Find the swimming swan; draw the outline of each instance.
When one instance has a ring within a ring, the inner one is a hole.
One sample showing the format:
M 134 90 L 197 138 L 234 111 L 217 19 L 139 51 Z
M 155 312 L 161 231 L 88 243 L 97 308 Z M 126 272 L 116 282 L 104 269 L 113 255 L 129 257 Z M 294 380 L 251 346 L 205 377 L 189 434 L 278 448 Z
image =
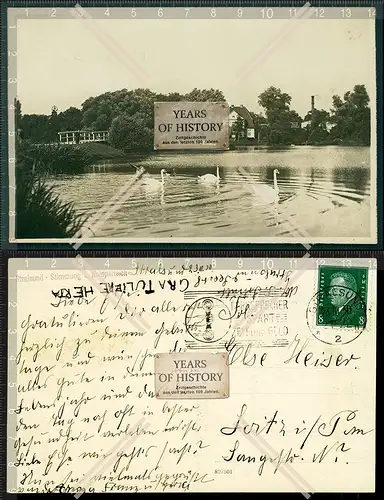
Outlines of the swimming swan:
M 164 174 L 166 174 L 167 173 L 165 169 L 161 169 L 161 182 L 157 179 L 149 177 L 144 178 L 143 181 L 144 186 L 151 189 L 159 189 L 164 186 L 164 178 L 165 180 Z
M 279 190 L 277 182 L 277 175 L 280 172 L 275 168 L 273 172 L 274 178 L 274 186 L 273 188 L 265 184 L 261 184 L 253 186 L 253 193 L 261 203 L 271 203 L 279 201 Z
M 216 171 L 217 175 L 216 176 L 212 174 L 206 174 L 202 176 L 198 176 L 198 182 L 200 182 L 204 184 L 215 185 L 213 184 L 218 184 L 220 180 L 219 171 L 219 166 L 217 166 L 217 170 Z

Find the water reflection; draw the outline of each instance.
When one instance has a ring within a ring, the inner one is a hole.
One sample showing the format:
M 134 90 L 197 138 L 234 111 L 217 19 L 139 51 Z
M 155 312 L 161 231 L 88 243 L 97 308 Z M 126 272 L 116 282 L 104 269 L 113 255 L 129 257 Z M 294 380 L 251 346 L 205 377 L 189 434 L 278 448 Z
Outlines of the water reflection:
M 369 236 L 370 208 L 369 204 L 370 184 L 369 148 L 322 148 L 298 147 L 285 150 L 247 150 L 198 154 L 157 154 L 137 162 L 154 178 L 159 179 L 161 169 L 165 168 L 171 175 L 165 177 L 164 186 L 154 191 L 148 190 L 140 182 L 119 205 L 118 209 L 97 232 L 98 237 L 168 238 L 172 237 L 201 238 L 233 238 L 277 237 L 294 238 L 294 234 L 307 234 L 314 237 L 338 237 Z M 57 177 L 53 181 L 54 187 L 63 199 L 74 202 L 79 211 L 92 215 L 106 203 L 135 175 L 136 171 L 128 162 L 108 164 L 100 173 L 97 168 L 87 174 Z M 255 200 L 254 187 L 265 185 L 273 187 L 273 169 L 278 169 L 279 202 L 263 206 Z M 216 166 L 220 166 L 220 182 L 216 185 L 205 185 L 197 181 L 198 177 L 209 172 L 216 176 Z M 345 224 L 346 216 L 354 224 Z
M 335 185 L 342 184 L 348 189 L 349 187 L 353 192 L 362 189 L 364 192 L 369 185 L 370 179 L 370 174 L 369 170 L 365 167 L 356 167 L 352 169 L 345 169 L 337 168 L 333 169 L 332 174 L 333 181 Z

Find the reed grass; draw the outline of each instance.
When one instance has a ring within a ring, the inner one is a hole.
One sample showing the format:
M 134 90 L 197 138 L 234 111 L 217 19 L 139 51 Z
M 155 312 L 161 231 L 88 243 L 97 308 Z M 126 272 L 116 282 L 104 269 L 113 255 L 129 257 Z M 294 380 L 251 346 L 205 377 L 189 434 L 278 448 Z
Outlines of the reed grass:
M 68 238 L 72 237 L 82 229 L 87 218 L 78 214 L 72 204 L 63 202 L 58 195 L 54 193 L 54 186 L 48 186 L 46 182 L 36 175 L 31 173 L 27 174 L 19 172 L 16 177 L 16 209 L 17 213 L 16 226 L 16 238 Z
M 21 239 L 30 238 L 70 238 L 79 234 L 84 227 L 87 217 L 77 212 L 72 203 L 63 202 L 58 194 L 54 193 L 54 185 L 49 185 L 46 177 L 53 174 L 66 173 L 77 173 L 87 167 L 90 163 L 90 156 L 77 149 L 61 145 L 39 145 L 24 143 L 17 143 L 16 148 L 16 237 Z
M 58 144 L 35 144 L 24 142 L 17 148 L 17 160 L 25 171 L 30 171 L 41 176 L 60 174 L 74 174 L 83 172 L 91 165 L 95 162 L 93 155 L 90 154 L 78 146 Z

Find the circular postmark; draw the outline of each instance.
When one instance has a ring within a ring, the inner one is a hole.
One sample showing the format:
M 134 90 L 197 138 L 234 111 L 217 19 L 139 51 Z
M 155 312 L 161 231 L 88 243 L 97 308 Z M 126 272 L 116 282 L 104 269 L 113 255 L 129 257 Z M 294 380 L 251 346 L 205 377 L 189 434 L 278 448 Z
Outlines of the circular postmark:
M 311 299 L 306 310 L 306 317 L 308 326 L 313 336 L 325 344 L 336 345 L 347 344 L 357 339 L 365 328 L 367 322 L 366 305 L 362 297 L 357 292 L 350 288 L 338 285 L 321 288 Z
M 212 297 L 204 297 L 193 302 L 186 312 L 185 319 L 185 324 L 187 332 L 197 341 L 207 343 L 212 343 L 221 340 L 228 332 L 231 326 L 231 314 L 229 309 L 222 300 Z

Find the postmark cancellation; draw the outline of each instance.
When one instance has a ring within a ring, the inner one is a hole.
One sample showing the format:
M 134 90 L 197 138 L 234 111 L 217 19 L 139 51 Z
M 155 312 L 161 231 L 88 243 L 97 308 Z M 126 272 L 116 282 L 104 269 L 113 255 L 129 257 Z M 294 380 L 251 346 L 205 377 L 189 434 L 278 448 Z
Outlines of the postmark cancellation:
M 368 268 L 360 267 L 352 267 L 320 266 L 318 272 L 317 291 L 310 301 L 307 310 L 307 322 L 312 333 L 318 340 L 330 344 L 346 344 L 356 339 L 366 327 L 367 319 Z

